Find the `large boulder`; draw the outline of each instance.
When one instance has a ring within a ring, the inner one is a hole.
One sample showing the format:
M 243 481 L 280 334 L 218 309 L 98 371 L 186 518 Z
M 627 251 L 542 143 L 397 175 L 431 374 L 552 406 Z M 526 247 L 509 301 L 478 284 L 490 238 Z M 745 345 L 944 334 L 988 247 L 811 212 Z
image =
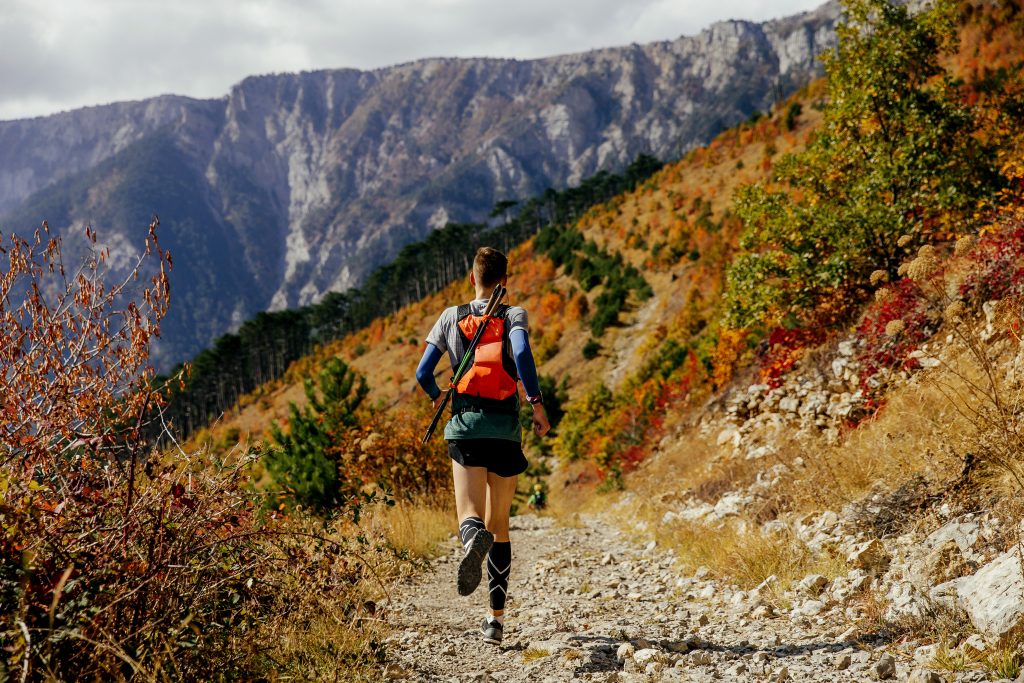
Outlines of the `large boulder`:
M 946 584 L 960 577 L 973 574 L 984 560 L 983 556 L 976 550 L 981 536 L 981 524 L 974 515 L 965 515 L 947 523 L 933 532 L 921 543 L 909 548 L 905 578 L 912 583 L 923 593 L 930 593 L 934 587 Z M 955 603 L 955 592 L 940 591 L 940 595 L 952 595 Z M 949 606 L 948 601 L 939 603 Z
M 974 574 L 959 581 L 957 587 L 960 605 L 965 609 L 976 629 L 990 638 L 1001 639 L 1016 631 L 1024 622 L 1024 575 L 1022 571 L 1020 553 L 1016 548 L 1001 555 Z

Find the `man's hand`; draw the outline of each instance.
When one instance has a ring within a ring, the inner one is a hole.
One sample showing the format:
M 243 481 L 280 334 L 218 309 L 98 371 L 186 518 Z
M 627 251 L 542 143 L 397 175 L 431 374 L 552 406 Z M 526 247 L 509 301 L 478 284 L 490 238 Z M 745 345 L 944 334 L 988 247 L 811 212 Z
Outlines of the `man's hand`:
M 533 425 L 535 433 L 540 437 L 542 437 L 551 430 L 551 428 L 546 413 L 542 404 L 536 403 L 538 404 L 533 404 Z
M 435 398 L 431 400 L 432 407 L 435 411 L 442 402 L 444 396 L 443 391 Z

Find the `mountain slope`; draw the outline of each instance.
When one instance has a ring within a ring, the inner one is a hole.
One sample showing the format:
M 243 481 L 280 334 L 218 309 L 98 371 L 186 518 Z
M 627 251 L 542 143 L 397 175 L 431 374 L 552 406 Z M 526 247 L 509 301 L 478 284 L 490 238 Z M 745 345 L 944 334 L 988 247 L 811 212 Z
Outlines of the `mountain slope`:
M 33 225 L 35 216 L 52 216 L 57 222 L 70 215 L 101 215 L 111 224 L 144 228 L 156 211 L 163 222 L 159 234 L 161 244 L 175 256 L 173 297 L 176 304 L 162 324 L 162 334 L 180 348 L 204 347 L 226 322 L 241 323 L 242 314 L 261 302 L 244 268 L 232 267 L 238 238 L 232 225 L 223 218 L 195 166 L 170 133 L 161 129 L 131 144 L 114 157 L 106 159 L 88 171 L 64 179 L 32 196 L 11 218 L 11 225 Z M 111 256 L 107 263 L 116 271 L 132 268 L 141 239 L 128 233 L 113 232 L 102 236 Z M 89 245 L 83 233 L 64 234 L 65 253 L 70 263 L 78 262 Z M 212 296 L 219 292 L 230 292 L 232 296 Z
M 738 21 L 718 23 L 695 37 L 528 61 L 493 59 L 430 59 L 372 71 L 340 70 L 252 77 L 235 86 L 224 100 L 199 101 L 173 97 L 92 108 L 31 120 L 0 123 L 0 212 L 4 229 L 23 231 L 45 218 L 61 232 L 90 221 L 107 241 L 130 246 L 148 221 L 132 215 L 129 222 L 113 201 L 99 197 L 112 181 L 96 166 L 106 159 L 110 173 L 128 164 L 129 147 L 156 134 L 167 135 L 184 160 L 176 169 L 186 176 L 191 201 L 208 207 L 211 229 L 226 236 L 230 255 L 213 259 L 186 241 L 175 256 L 209 275 L 209 282 L 175 276 L 171 283 L 179 300 L 219 299 L 200 307 L 216 314 L 193 336 L 180 337 L 175 330 L 195 327 L 196 319 L 168 325 L 161 351 L 165 359 L 180 360 L 258 311 L 313 302 L 327 292 L 355 286 L 372 268 L 394 256 L 400 247 L 449 221 L 483 220 L 497 200 L 524 197 L 573 183 L 601 168 L 618 169 L 643 151 L 671 159 L 793 91 L 817 71 L 814 55 L 833 44 L 837 7 L 828 4 L 815 12 L 761 24 Z M 127 201 L 162 215 L 165 231 L 175 232 L 174 207 L 157 194 L 133 194 Z M 90 184 L 96 200 L 89 204 L 68 201 L 68 184 Z
M 525 669 L 543 675 L 573 665 L 577 673 L 658 671 L 669 663 L 707 678 L 755 676 L 801 680 L 884 678 L 936 679 L 928 670 L 944 669 L 942 680 L 1015 679 L 1020 673 L 1021 592 L 1005 587 L 1019 581 L 1021 453 L 1020 406 L 1024 280 L 1024 190 L 1019 117 L 1008 123 L 999 115 L 985 133 L 1002 141 L 1008 185 L 979 236 L 906 250 L 905 276 L 872 283 L 878 292 L 852 328 L 848 320 L 822 332 L 781 328 L 761 334 L 715 327 L 725 276 L 741 226 L 729 209 L 736 186 L 768 177 L 781 152 L 798 151 L 818 131 L 824 84 L 819 82 L 760 120 L 742 125 L 556 232 L 580 236 L 568 250 L 545 232 L 512 252 L 510 290 L 531 313 L 531 336 L 542 374 L 568 379 L 567 409 L 554 437 L 558 464 L 549 480 L 552 505 L 570 528 L 598 525 L 579 557 L 538 567 L 548 582 L 518 577 L 518 586 L 657 607 L 663 581 L 702 614 L 685 644 L 673 637 L 671 609 L 658 617 L 668 631 L 643 618 L 614 620 L 604 608 L 560 616 L 530 600 L 514 602 L 507 635 L 522 648 Z M 270 416 L 283 417 L 286 400 L 300 400 L 297 381 L 337 354 L 368 375 L 379 410 L 396 425 L 426 424 L 429 408 L 411 378 L 424 332 L 442 307 L 469 295 L 467 282 L 458 282 L 293 366 L 291 376 L 246 400 L 214 430 L 212 442 L 231 449 L 240 435 L 257 436 Z M 592 326 L 609 283 L 588 284 L 603 250 L 642 268 L 652 296 L 630 295 L 613 325 L 601 334 Z M 426 628 L 427 649 L 392 652 L 388 664 L 395 673 L 463 674 L 465 666 L 436 653 L 460 644 L 442 629 Z M 447 581 L 425 578 L 416 597 L 403 593 L 402 615 L 437 609 Z M 389 459 L 411 447 L 372 432 L 345 447 L 354 460 L 369 441 Z M 666 545 L 681 576 L 654 568 Z M 967 100 L 986 94 L 991 74 L 966 86 Z M 537 550 L 528 517 L 515 540 Z M 445 459 L 437 441 L 421 457 L 440 467 Z M 440 621 L 460 629 L 464 613 L 440 610 Z M 646 544 L 646 550 L 620 546 L 611 533 L 618 525 L 629 542 Z M 396 641 L 409 639 L 408 619 L 395 619 Z M 1003 55 L 1007 70 L 1019 71 L 1020 53 Z M 1018 112 L 1009 83 L 1000 104 Z M 531 461 L 543 463 L 543 446 L 531 441 Z M 540 466 L 521 478 L 531 483 L 546 473 Z M 723 656 L 721 644 L 738 641 L 739 650 Z M 605 634 L 601 648 L 585 645 L 595 635 Z M 982 53 L 965 40 L 963 54 Z
M 634 190 L 596 207 L 578 219 L 573 227 L 611 253 L 621 253 L 626 263 L 641 269 L 654 294 L 644 303 L 631 298 L 619 315 L 619 324 L 610 326 L 599 338 L 601 351 L 587 360 L 581 352 L 591 335 L 588 326 L 604 288 L 599 286 L 586 291 L 531 240 L 510 252 L 510 301 L 529 310 L 531 337 L 541 373 L 566 379 L 570 399 L 585 397 L 599 379 L 618 374 L 620 382 L 637 372 L 669 334 L 681 339 L 710 316 L 722 284 L 722 273 L 739 230 L 729 213 L 731 193 L 737 185 L 763 177 L 779 155 L 802 146 L 821 115 L 810 106 L 822 93 L 817 83 L 767 116 L 720 134 L 707 146 L 662 169 Z M 472 295 L 467 280 L 458 280 L 441 290 L 325 347 L 294 364 L 285 377 L 242 399 L 236 410 L 228 412 L 213 431 L 219 441 L 229 432 L 242 439 L 263 437 L 270 420 L 286 420 L 288 401 L 303 402 L 302 377 L 314 374 L 324 359 L 337 354 L 366 376 L 371 387 L 370 401 L 400 412 L 421 413 L 424 408 L 412 375 L 422 350 L 422 339 L 442 309 Z M 804 113 L 793 120 L 793 131 L 786 128 L 786 114 L 794 102 L 803 102 Z

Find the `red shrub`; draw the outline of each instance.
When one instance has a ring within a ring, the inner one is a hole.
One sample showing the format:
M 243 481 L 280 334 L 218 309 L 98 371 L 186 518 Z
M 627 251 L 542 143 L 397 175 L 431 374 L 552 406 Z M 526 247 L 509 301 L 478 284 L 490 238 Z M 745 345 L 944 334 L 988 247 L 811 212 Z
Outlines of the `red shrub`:
M 1024 293 L 1024 226 L 1018 219 L 998 231 L 984 235 L 967 257 L 974 266 L 971 273 L 960 287 L 960 295 L 965 299 L 975 302 L 1003 299 L 1008 296 Z
M 877 381 L 872 381 L 883 368 L 893 370 L 901 368 L 911 369 L 919 366 L 917 359 L 908 357 L 922 342 L 934 334 L 936 327 L 929 315 L 927 302 L 918 286 L 908 278 L 904 278 L 888 287 L 889 296 L 870 305 L 857 331 L 857 335 L 866 344 L 857 359 L 861 365 L 860 381 L 862 391 L 869 400 L 875 396 L 879 387 Z M 886 329 L 890 322 L 901 320 L 904 328 L 897 334 L 887 334 Z
M 824 332 L 821 328 L 809 329 L 796 329 L 776 328 L 769 336 L 760 364 L 760 373 L 761 381 L 773 389 L 781 386 L 783 376 L 791 370 L 802 356 L 804 351 L 807 347 L 820 343 L 824 337 Z

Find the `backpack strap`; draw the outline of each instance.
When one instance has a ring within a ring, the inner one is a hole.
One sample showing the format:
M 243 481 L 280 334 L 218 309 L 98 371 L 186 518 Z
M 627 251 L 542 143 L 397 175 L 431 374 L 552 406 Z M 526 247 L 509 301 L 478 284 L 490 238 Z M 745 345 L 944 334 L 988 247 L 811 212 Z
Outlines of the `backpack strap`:
M 502 349 L 503 365 L 507 373 L 513 378 L 518 381 L 519 379 L 512 350 L 510 338 L 510 325 L 507 316 L 511 306 L 505 304 L 501 304 L 493 316 L 502 318 L 504 322 L 502 345 Z

